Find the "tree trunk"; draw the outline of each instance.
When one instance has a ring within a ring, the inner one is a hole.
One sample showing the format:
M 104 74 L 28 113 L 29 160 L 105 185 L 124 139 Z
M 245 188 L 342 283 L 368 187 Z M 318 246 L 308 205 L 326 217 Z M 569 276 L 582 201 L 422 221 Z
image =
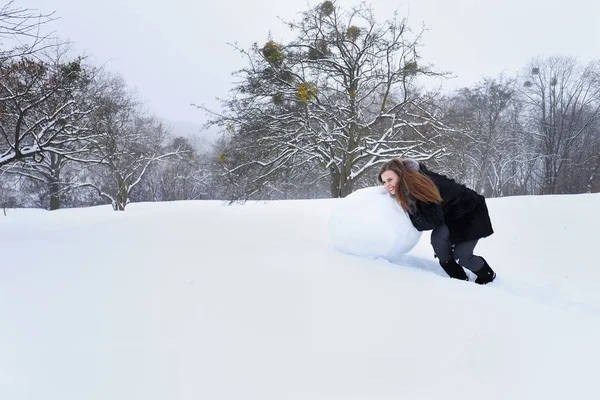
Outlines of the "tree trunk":
M 333 198 L 337 198 L 341 197 L 340 194 L 340 176 L 339 172 L 335 166 L 331 166 L 330 169 L 330 175 L 331 179 L 330 183 L 331 197 Z
M 596 155 L 596 162 L 594 167 L 590 175 L 588 182 L 587 189 L 587 193 L 595 193 L 600 192 L 600 155 Z
M 113 205 L 114 212 L 115 211 L 124 211 L 125 209 L 125 204 L 121 199 L 117 199 Z
M 61 164 L 63 160 L 63 156 L 58 154 L 50 153 L 50 176 L 47 176 L 48 183 L 50 195 L 50 210 L 56 210 L 60 208 L 60 180 Z
M 556 190 L 557 177 L 554 160 L 546 158 L 545 163 L 545 174 L 543 183 L 543 187 L 542 194 L 546 195 L 549 194 L 555 194 Z
M 345 179 L 340 189 L 340 197 L 345 197 L 353 192 L 353 188 L 354 180 L 350 179 Z
M 59 186 L 58 182 L 55 181 L 50 183 L 50 210 L 56 210 L 60 208 L 60 203 Z
M 117 211 L 124 211 L 128 201 L 129 197 L 129 192 L 126 187 L 124 189 L 123 184 L 117 193 L 115 197 L 115 202 L 113 206 L 114 210 Z

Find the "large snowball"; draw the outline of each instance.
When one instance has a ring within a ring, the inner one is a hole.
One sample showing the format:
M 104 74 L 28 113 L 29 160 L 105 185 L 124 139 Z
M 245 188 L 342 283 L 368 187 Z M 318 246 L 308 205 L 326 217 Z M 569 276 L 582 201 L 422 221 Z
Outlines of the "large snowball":
M 418 243 L 422 233 L 415 229 L 409 218 L 395 199 L 381 185 L 358 190 L 338 201 L 331 214 L 328 226 L 329 235 L 334 247 L 340 251 L 360 256 L 379 257 L 391 260 L 397 259 L 412 249 Z

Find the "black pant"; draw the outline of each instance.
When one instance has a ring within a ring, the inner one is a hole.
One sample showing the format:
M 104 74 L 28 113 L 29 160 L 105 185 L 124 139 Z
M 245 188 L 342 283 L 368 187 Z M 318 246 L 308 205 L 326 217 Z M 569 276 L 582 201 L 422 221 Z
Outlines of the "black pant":
M 479 271 L 484 266 L 484 260 L 480 257 L 473 254 L 473 251 L 478 241 L 479 240 L 475 240 L 463 242 L 453 245 L 449 239 L 449 229 L 445 224 L 434 229 L 431 234 L 431 243 L 436 255 L 441 262 L 447 262 L 453 259 L 461 266 L 468 269 L 473 272 Z

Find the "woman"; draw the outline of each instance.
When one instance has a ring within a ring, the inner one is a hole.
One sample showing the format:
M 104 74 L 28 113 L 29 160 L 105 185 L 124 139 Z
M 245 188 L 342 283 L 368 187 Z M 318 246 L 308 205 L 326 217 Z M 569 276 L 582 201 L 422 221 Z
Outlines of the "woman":
M 404 210 L 408 213 L 415 228 L 420 231 L 431 230 L 431 242 L 434 252 L 442 267 L 449 276 L 456 279 L 469 280 L 463 267 L 472 271 L 477 277 L 475 283 L 486 284 L 495 280 L 496 274 L 482 257 L 474 255 L 473 251 L 479 239 L 491 235 L 493 231 L 484 197 L 463 185 L 442 175 L 427 170 L 424 164 L 408 159 L 393 159 L 384 164 L 379 172 L 378 179 L 392 195 L 394 195 Z

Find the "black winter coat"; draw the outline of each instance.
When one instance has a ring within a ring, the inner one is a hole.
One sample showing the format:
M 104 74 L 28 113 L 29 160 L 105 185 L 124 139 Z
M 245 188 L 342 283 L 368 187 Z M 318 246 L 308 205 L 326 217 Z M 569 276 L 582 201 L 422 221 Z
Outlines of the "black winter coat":
M 484 197 L 463 185 L 445 176 L 427 170 L 424 165 L 420 163 L 420 172 L 428 176 L 436 185 L 442 198 L 442 202 L 437 204 L 423 202 L 419 200 L 415 201 L 415 212 L 409 214 L 412 222 L 417 230 L 422 231 L 433 229 L 444 224 L 448 226 L 450 234 L 450 241 L 454 244 L 482 238 L 494 234 Z

